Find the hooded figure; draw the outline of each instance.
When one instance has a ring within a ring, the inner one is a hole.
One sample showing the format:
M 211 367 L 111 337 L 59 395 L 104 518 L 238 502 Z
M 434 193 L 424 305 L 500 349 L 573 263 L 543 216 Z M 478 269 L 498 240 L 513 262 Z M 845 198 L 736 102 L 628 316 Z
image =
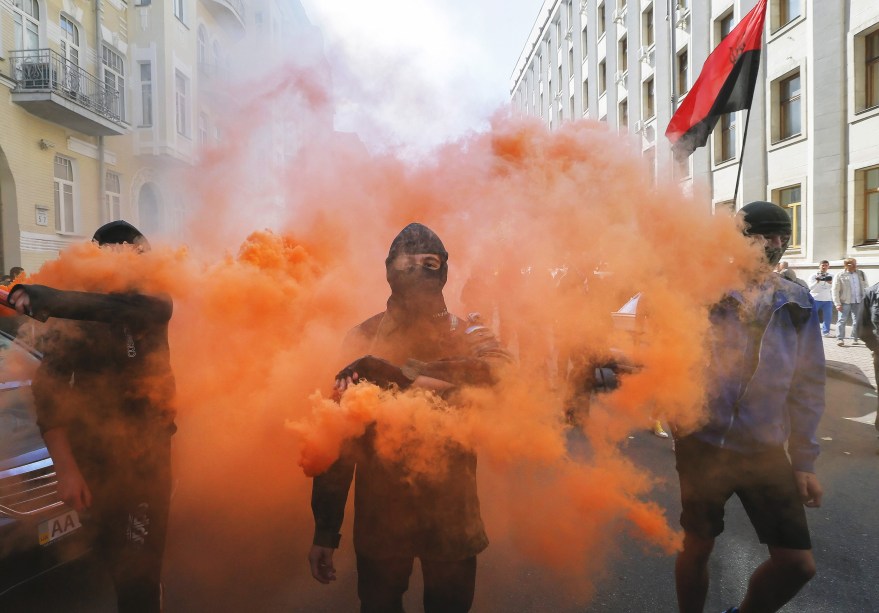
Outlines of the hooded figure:
M 59 497 L 78 513 L 88 510 L 81 523 L 92 539 L 95 554 L 104 562 L 115 586 L 119 613 L 161 612 L 161 570 L 171 493 L 170 446 L 175 427 L 175 383 L 170 363 L 168 325 L 172 311 L 171 298 L 134 292 L 116 293 L 65 291 L 41 285 L 21 284 L 14 286 L 7 300 L 19 312 L 49 322 L 41 335 L 44 357 L 33 379 L 32 387 L 38 424 L 56 469 Z M 149 245 L 138 230 L 126 222 L 116 221 L 100 227 L 93 238 L 100 246 L 131 244 L 143 252 Z
M 451 441 L 442 441 L 443 454 L 431 461 L 436 474 L 425 475 L 413 470 L 406 457 L 396 461 L 380 455 L 381 424 L 372 423 L 361 437 L 347 442 L 336 462 L 313 480 L 312 508 L 315 520 L 315 536 L 309 558 L 313 577 L 324 584 L 335 579 L 332 556 L 341 539 L 341 526 L 348 493 L 356 467 L 354 545 L 357 556 L 358 591 L 363 611 L 400 611 L 415 557 L 421 559 L 425 588 L 425 611 L 466 612 L 471 606 L 475 585 L 476 557 L 488 544 L 480 514 L 476 485 L 476 454 Z M 446 281 L 448 255 L 439 237 L 426 226 L 414 222 L 403 229 L 393 241 L 385 263 L 391 294 L 385 310 L 357 326 L 347 336 L 342 351 L 354 360 L 337 375 L 335 390 L 340 396 L 349 386 L 365 381 L 396 392 L 413 386 L 429 390 L 453 403 L 456 388 L 466 385 L 490 385 L 496 381 L 496 369 L 509 361 L 509 357 L 486 327 L 468 324 L 446 310 L 442 292 Z
M 150 244 L 139 230 L 129 223 L 123 220 L 117 220 L 105 224 L 96 230 L 93 236 L 92 240 L 100 246 L 111 244 L 118 245 L 127 244 L 136 245 L 142 248 L 142 251 L 150 251 Z
M 763 201 L 756 201 L 743 206 L 738 213 L 744 223 L 744 232 L 746 236 L 760 235 L 765 239 L 764 248 L 766 259 L 770 266 L 776 267 L 790 243 L 792 231 L 792 225 L 790 217 L 783 208 L 775 204 Z M 773 240 L 769 237 L 778 237 Z
M 443 315 L 447 312 L 442 292 L 447 280 L 448 268 L 448 255 L 440 238 L 430 229 L 419 223 L 410 223 L 398 234 L 392 243 L 385 261 L 386 277 L 392 292 L 388 302 L 388 309 L 392 310 L 404 320 L 410 322 L 425 316 Z M 417 256 L 420 255 L 435 255 L 437 259 L 432 258 L 420 262 L 415 258 L 401 258 L 398 256 Z
M 772 274 L 755 275 L 748 287 L 730 293 L 711 308 L 705 337 L 704 420 L 691 432 L 676 432 L 676 468 L 680 481 L 683 545 L 675 564 L 675 581 L 680 611 L 702 611 L 709 591 L 709 561 L 717 537 L 723 532 L 725 507 L 731 497 L 737 494 L 760 540 L 767 548 L 770 561 L 761 565 L 749 579 L 742 610 L 779 610 L 815 574 L 815 563 L 804 506 L 820 507 L 823 492 L 814 468 L 820 450 L 816 431 L 825 408 L 825 361 L 817 314 L 808 290 Z M 760 236 L 768 266 L 777 264 L 790 241 L 792 223 L 783 208 L 768 202 L 751 202 L 740 210 L 746 236 Z

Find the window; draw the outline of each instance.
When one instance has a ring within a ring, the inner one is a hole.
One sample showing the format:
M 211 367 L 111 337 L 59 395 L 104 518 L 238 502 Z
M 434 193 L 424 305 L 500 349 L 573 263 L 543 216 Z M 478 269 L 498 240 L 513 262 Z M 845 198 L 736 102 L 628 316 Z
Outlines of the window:
M 188 101 L 189 91 L 189 84 L 188 80 L 180 71 L 176 71 L 175 76 L 176 126 L 178 134 L 188 137 L 190 135 L 189 128 L 188 113 L 189 105 Z
M 162 228 L 162 217 L 160 201 L 156 187 L 150 183 L 145 183 L 141 188 L 139 192 L 138 203 L 138 224 L 139 228 L 145 235 L 150 236 L 159 232 Z
M 570 75 L 574 75 L 574 53 L 573 46 L 569 46 L 568 55 L 568 70 Z
M 722 115 L 720 119 L 719 136 L 719 146 L 717 152 L 717 162 L 724 162 L 735 158 L 736 138 L 736 113 L 728 113 Z
M 54 187 L 55 221 L 56 232 L 75 232 L 75 216 L 74 201 L 75 189 L 73 163 L 71 159 L 56 154 L 54 162 Z
M 799 17 L 801 13 L 800 0 L 779 0 L 779 22 L 778 27 L 781 27 Z
M 199 113 L 199 144 L 202 146 L 207 146 L 209 141 L 208 120 L 208 116 L 204 113 Z
M 628 125 L 628 104 L 627 99 L 621 102 L 618 106 L 618 125 L 620 129 L 625 129 Z
M 643 92 L 643 110 L 642 117 L 645 121 L 655 116 L 655 84 L 654 77 L 650 77 L 642 84 Z
M 797 73 L 779 82 L 779 108 L 780 130 L 779 135 L 782 140 L 801 134 L 801 114 L 800 109 L 801 105 L 800 94 L 800 76 L 798 71 Z
M 203 25 L 199 25 L 197 35 L 197 65 L 201 74 L 207 74 L 206 58 L 207 52 L 207 33 L 205 28 Z
M 14 25 L 14 39 L 15 49 L 20 50 L 34 50 L 40 48 L 39 33 L 39 26 L 40 18 L 39 5 L 37 0 L 13 0 L 13 6 L 12 10 Z
M 599 64 L 598 69 L 598 90 L 599 96 L 604 95 L 606 91 L 607 87 L 606 70 L 606 61 L 602 60 Z
M 733 28 L 733 13 L 729 12 L 728 14 L 722 17 L 718 21 L 718 26 L 719 30 L 718 35 L 718 44 L 724 40 L 729 34 Z
M 673 176 L 675 180 L 682 180 L 690 177 L 690 162 L 691 158 L 689 157 L 679 158 L 675 157 L 673 167 Z
M 576 111 L 575 100 L 574 96 L 569 97 L 569 115 L 572 120 L 574 119 L 576 115 Z
M 121 219 L 121 178 L 119 174 L 113 172 L 107 171 L 105 177 L 105 213 L 108 221 L 113 221 Z
M 105 86 L 110 90 L 116 90 L 116 95 L 112 100 L 108 101 L 108 105 L 112 113 L 121 119 L 125 120 L 125 94 L 124 71 L 124 61 L 121 55 L 104 44 L 102 51 L 102 62 L 105 68 L 104 73 Z
M 648 169 L 650 173 L 651 184 L 655 184 L 656 164 L 656 146 L 651 146 L 644 150 L 642 154 L 645 160 Z
M 584 62 L 588 56 L 588 38 L 587 29 L 584 24 L 584 27 L 581 32 L 581 36 L 582 58 Z
M 628 69 L 627 56 L 628 52 L 627 37 L 623 36 L 620 40 L 618 44 L 618 64 L 620 72 L 626 72 Z
M 60 24 L 62 32 L 62 36 L 60 42 L 61 53 L 69 63 L 75 66 L 79 66 L 79 35 L 77 26 L 63 14 L 60 17 Z
M 680 97 L 687 93 L 689 89 L 688 78 L 688 52 L 686 48 L 677 54 L 677 95 Z
M 184 4 L 185 0 L 173 0 L 173 11 L 176 18 L 182 22 L 184 19 Z
M 791 248 L 797 248 L 801 247 L 802 210 L 801 203 L 801 189 L 799 185 L 789 187 L 777 190 L 776 194 L 777 202 L 779 205 L 786 209 L 791 218 L 792 228 L 791 240 L 789 246 Z
M 153 125 L 152 90 L 151 62 L 139 62 L 141 89 L 141 121 L 140 125 L 143 127 L 149 127 Z
M 555 32 L 557 47 L 561 49 L 562 41 L 562 32 L 561 21 L 560 19 L 555 22 Z
M 655 44 L 654 23 L 654 16 L 653 5 L 651 4 L 642 14 L 642 39 L 645 47 L 649 47 Z
M 584 79 L 582 83 L 582 104 L 584 117 L 587 113 L 589 104 L 588 87 L 588 79 Z
M 863 186 L 863 190 L 862 194 L 865 220 L 864 223 L 864 236 L 865 242 L 879 242 L 879 166 L 857 172 Z
M 212 45 L 213 51 L 213 58 L 214 64 L 213 68 L 215 76 L 219 76 L 222 64 L 222 59 L 221 48 L 218 40 L 215 40 Z
M 603 2 L 597 6 L 597 29 L 599 38 L 605 34 L 606 28 L 606 10 Z
M 865 37 L 865 108 L 867 109 L 879 106 L 879 29 Z

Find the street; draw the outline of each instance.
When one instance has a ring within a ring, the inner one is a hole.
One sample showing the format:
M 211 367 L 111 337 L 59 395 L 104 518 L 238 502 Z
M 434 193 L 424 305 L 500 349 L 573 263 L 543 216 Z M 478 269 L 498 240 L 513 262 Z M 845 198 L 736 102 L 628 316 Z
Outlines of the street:
M 819 573 L 783 611 L 842 613 L 874 610 L 879 602 L 879 591 L 874 572 L 879 533 L 869 525 L 879 504 L 879 489 L 875 486 L 879 446 L 871 415 L 876 409 L 876 394 L 856 368 L 834 366 L 833 356 L 870 355 L 863 347 L 836 348 L 833 340 L 834 348 L 828 348 L 827 410 L 819 431 L 823 451 L 817 467 L 825 491 L 823 507 L 807 510 Z M 222 521 L 210 527 L 217 540 L 210 541 L 192 525 L 176 530 L 177 542 L 169 542 L 166 564 L 166 610 L 170 612 L 309 611 L 333 613 L 357 610 L 356 576 L 350 542 L 342 546 L 337 556 L 338 581 L 329 586 L 319 585 L 308 576 L 305 557 L 310 543 L 301 538 L 311 527 L 284 531 L 275 526 L 252 526 L 247 533 L 249 544 L 239 537 L 225 549 L 216 544 L 223 541 Z M 474 612 L 623 612 L 641 610 L 673 611 L 676 607 L 673 579 L 674 558 L 647 552 L 634 539 L 620 539 L 618 551 L 603 576 L 588 579 L 570 568 L 562 575 L 525 564 L 511 546 L 496 539 L 480 559 Z M 726 531 L 718 540 L 711 564 L 711 584 L 706 611 L 721 611 L 741 601 L 749 574 L 763 559 L 766 551 L 758 542 L 740 504 L 734 498 L 727 507 Z M 92 573 L 92 564 L 86 563 L 64 578 L 49 578 L 44 586 L 35 586 L 5 604 L 3 610 L 54 613 L 86 612 L 93 613 L 113 612 L 110 589 L 106 576 Z M 665 508 L 670 521 L 675 526 L 679 512 L 678 490 L 670 439 L 659 439 L 646 430 L 633 434 L 625 451 L 639 464 L 650 468 L 661 480 L 652 498 Z M 407 611 L 420 611 L 421 583 L 417 564 L 406 598 Z M 306 508 L 292 511 L 296 523 L 309 522 Z M 584 443 L 580 434 L 572 432 L 568 440 L 573 450 Z M 222 552 L 199 560 L 199 551 Z M 62 590 L 57 587 L 62 580 L 72 584 Z M 594 594 L 588 594 L 588 583 L 594 584 Z M 351 534 L 348 522 L 342 531 Z M 861 422 L 850 419 L 869 417 Z

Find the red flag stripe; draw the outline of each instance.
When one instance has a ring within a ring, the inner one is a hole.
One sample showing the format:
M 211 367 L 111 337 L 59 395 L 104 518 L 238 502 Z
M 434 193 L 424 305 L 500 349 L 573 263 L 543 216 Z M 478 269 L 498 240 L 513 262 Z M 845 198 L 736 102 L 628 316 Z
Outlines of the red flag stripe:
M 669 123 L 666 134 L 675 149 L 682 149 L 687 156 L 698 146 L 703 146 L 708 135 L 721 114 L 750 107 L 756 75 L 762 40 L 766 9 L 766 0 L 760 0 L 755 6 L 706 59 L 699 77 Z M 697 132 L 692 140 L 682 138 L 692 131 Z M 747 78 L 751 83 L 739 83 L 740 78 Z

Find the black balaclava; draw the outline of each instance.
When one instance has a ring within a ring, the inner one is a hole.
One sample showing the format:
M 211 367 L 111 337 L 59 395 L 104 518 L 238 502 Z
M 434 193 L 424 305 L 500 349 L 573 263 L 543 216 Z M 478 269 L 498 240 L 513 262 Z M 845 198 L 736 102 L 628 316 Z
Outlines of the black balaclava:
M 784 235 L 789 238 L 780 248 L 772 248 L 768 245 L 764 248 L 766 260 L 771 266 L 775 266 L 781 259 L 789 244 L 792 231 L 791 219 L 785 209 L 773 203 L 762 201 L 756 201 L 743 206 L 738 213 L 743 219 L 745 226 L 744 232 L 746 236 L 759 235 L 765 236 L 774 235 Z
M 430 229 L 419 223 L 411 223 L 396 236 L 391 245 L 386 261 L 386 277 L 392 291 L 391 296 L 388 301 L 388 308 L 404 319 L 413 320 L 426 316 L 441 316 L 446 310 L 442 291 L 447 279 L 448 267 L 447 263 L 448 255 L 440 238 Z M 403 254 L 409 255 L 426 254 L 434 254 L 440 256 L 441 264 L 439 269 L 433 270 L 420 266 L 413 266 L 403 270 L 397 270 L 392 267 L 392 263 L 397 256 Z
M 93 236 L 92 240 L 100 246 L 111 244 L 123 244 L 125 243 L 142 247 L 144 251 L 148 251 L 150 247 L 149 243 L 140 231 L 128 222 L 120 220 L 107 223 L 97 229 Z

